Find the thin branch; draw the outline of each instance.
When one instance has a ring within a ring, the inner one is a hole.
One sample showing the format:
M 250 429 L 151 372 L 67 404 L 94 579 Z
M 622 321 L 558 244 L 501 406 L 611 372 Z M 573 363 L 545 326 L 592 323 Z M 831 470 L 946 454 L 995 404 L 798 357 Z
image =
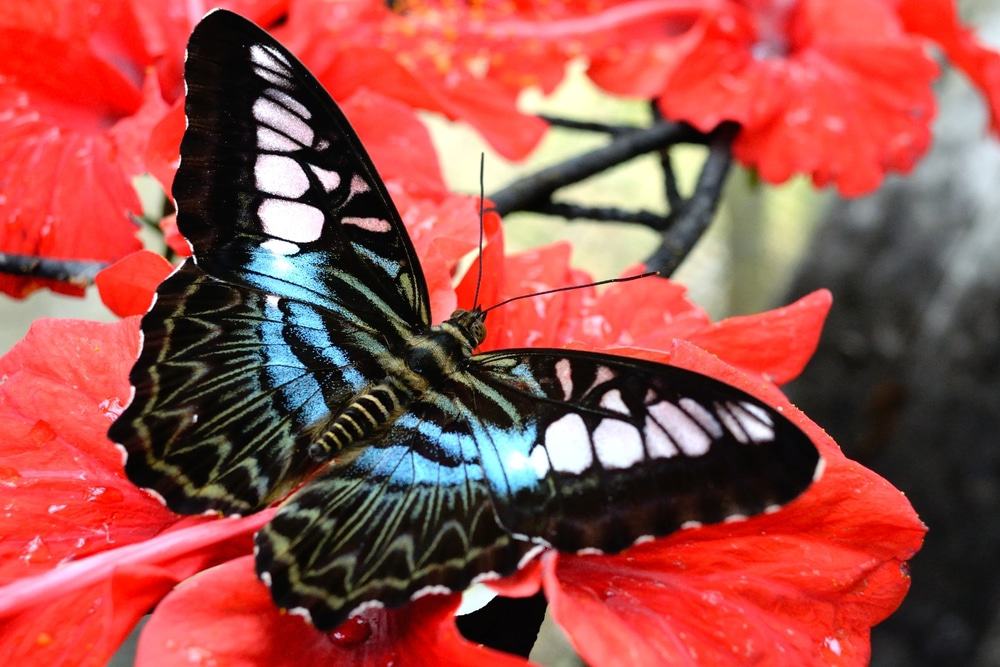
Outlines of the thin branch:
M 739 131 L 739 125 L 727 121 L 713 131 L 709 155 L 701 171 L 694 193 L 683 204 L 681 209 L 675 212 L 673 223 L 664 234 L 660 246 L 645 262 L 648 269 L 659 272 L 664 275 L 671 275 L 684 260 L 707 229 L 715 214 L 732 160 L 731 145 Z
M 659 151 L 659 159 L 664 178 L 664 189 L 666 198 L 671 211 L 678 211 L 683 205 L 683 199 L 680 195 L 673 166 L 670 152 L 664 148 Z M 651 113 L 654 122 L 659 122 L 664 120 L 663 116 L 658 104 L 657 100 L 650 100 L 650 107 Z
M 552 194 L 561 187 L 575 183 L 648 152 L 679 143 L 702 143 L 705 136 L 687 124 L 663 122 L 644 129 L 615 136 L 611 142 L 604 146 L 543 169 L 519 179 L 489 196 L 501 216 L 516 211 L 530 210 L 550 200 Z
M 17 254 L 0 253 L 0 273 L 14 275 L 48 279 L 66 282 L 79 286 L 84 287 L 92 283 L 96 274 L 108 266 L 106 262 L 79 260 L 64 260 Z
M 571 119 L 544 114 L 538 116 L 552 126 L 560 128 L 608 134 L 613 136 L 637 131 L 643 129 L 639 126 L 627 125 L 609 124 Z
M 601 222 L 608 221 L 613 221 L 640 224 L 658 231 L 663 231 L 669 226 L 670 222 L 668 218 L 654 212 L 643 210 L 629 210 L 616 207 L 593 207 L 561 202 L 544 202 L 523 210 L 561 217 L 567 220 L 576 220 L 583 219 Z

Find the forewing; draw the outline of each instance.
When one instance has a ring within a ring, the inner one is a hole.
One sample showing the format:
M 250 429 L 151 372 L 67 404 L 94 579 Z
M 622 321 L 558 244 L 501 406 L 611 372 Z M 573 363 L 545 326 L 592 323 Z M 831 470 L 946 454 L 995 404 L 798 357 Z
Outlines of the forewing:
M 513 538 L 496 523 L 487 485 L 467 428 L 454 424 L 443 426 L 438 419 L 421 419 L 417 414 L 442 414 L 437 408 L 419 401 L 379 442 L 357 453 L 357 458 L 335 464 L 296 493 L 256 536 L 258 574 L 270 587 L 276 603 L 283 608 L 305 610 L 319 629 L 335 627 L 353 611 L 372 605 L 397 606 L 424 594 L 462 591 L 475 581 L 513 572 L 532 545 Z
M 198 265 L 215 277 L 252 286 L 272 294 L 309 301 L 336 313 L 348 313 L 358 301 L 375 304 L 393 327 L 426 325 L 429 320 L 427 291 L 416 254 L 398 214 L 372 164 L 346 119 L 317 81 L 294 56 L 257 26 L 234 14 L 221 10 L 210 13 L 196 26 L 189 41 L 185 69 L 187 127 L 181 145 L 181 161 L 174 184 L 179 229 L 191 242 Z
M 701 374 L 661 364 L 581 351 L 524 349 L 474 356 L 470 382 L 477 388 L 478 446 L 499 522 L 514 535 L 570 551 L 585 549 L 616 552 L 643 538 L 665 535 L 685 526 L 733 520 L 779 508 L 806 489 L 822 466 L 818 452 L 807 436 L 774 409 L 742 391 Z
M 160 286 L 154 307 L 143 319 L 143 349 L 129 377 L 135 389 L 134 399 L 109 430 L 109 437 L 127 450 L 126 472 L 136 484 L 157 491 L 176 512 L 193 513 L 211 509 L 242 514 L 257 509 L 288 491 L 311 466 L 305 450 L 310 441 L 309 426 L 329 417 L 328 405 L 339 405 L 364 386 L 384 376 L 378 355 L 385 353 L 375 332 L 357 327 L 310 304 L 279 297 L 211 277 L 189 260 Z

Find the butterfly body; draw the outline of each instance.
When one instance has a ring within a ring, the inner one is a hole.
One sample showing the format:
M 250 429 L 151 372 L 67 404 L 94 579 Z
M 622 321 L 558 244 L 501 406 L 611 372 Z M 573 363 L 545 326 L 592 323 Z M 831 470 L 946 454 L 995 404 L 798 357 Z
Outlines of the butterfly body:
M 772 511 L 801 494 L 823 467 L 811 441 L 785 417 L 753 396 L 703 375 L 671 366 L 595 352 L 533 348 L 475 352 L 485 336 L 486 310 L 461 310 L 432 327 L 426 284 L 409 236 L 382 182 L 342 113 L 308 71 L 272 37 L 239 16 L 220 10 L 208 14 L 191 34 L 185 71 L 187 124 L 174 188 L 180 228 L 195 253 L 158 288 L 155 303 L 142 320 L 142 349 L 130 376 L 135 396 L 108 433 L 127 455 L 126 472 L 133 482 L 156 492 L 178 513 L 251 513 L 282 499 L 280 510 L 255 537 L 257 572 L 279 606 L 303 612 L 325 630 L 369 605 L 399 605 L 423 594 L 463 590 L 472 582 L 512 573 L 542 548 L 609 553 L 682 528 Z

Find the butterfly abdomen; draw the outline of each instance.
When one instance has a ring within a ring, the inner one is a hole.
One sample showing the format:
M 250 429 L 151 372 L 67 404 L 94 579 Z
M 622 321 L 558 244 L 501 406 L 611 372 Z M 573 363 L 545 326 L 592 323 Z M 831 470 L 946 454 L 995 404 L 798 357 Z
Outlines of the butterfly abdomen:
M 310 447 L 310 456 L 315 459 L 325 460 L 357 443 L 363 442 L 394 421 L 408 402 L 412 394 L 405 384 L 392 378 L 371 388 L 356 397 L 334 418 L 319 429 L 319 435 Z

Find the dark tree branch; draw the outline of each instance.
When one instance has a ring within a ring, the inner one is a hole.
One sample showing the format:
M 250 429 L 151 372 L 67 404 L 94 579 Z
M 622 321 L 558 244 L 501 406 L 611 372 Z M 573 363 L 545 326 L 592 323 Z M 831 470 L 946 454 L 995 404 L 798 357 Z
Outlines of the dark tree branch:
M 539 117 L 546 121 L 549 125 L 560 128 L 608 134 L 612 136 L 636 131 L 644 129 L 638 126 L 609 124 L 571 119 L 544 114 L 540 114 Z
M 562 217 L 568 220 L 585 219 L 595 221 L 614 221 L 640 224 L 659 231 L 665 230 L 669 224 L 668 218 L 654 212 L 643 210 L 632 211 L 616 207 L 593 207 L 561 202 L 545 202 L 525 210 L 543 214 Z
M 517 180 L 489 196 L 498 212 L 503 216 L 512 212 L 530 210 L 549 201 L 555 191 L 567 185 L 575 183 L 648 152 L 680 143 L 702 143 L 705 136 L 687 124 L 663 122 L 647 128 L 614 136 L 609 144 L 541 170 Z
M 659 152 L 659 159 L 664 177 L 664 186 L 665 194 L 670 210 L 675 211 L 679 210 L 683 204 L 683 200 L 679 192 L 672 163 L 672 159 L 669 151 L 662 148 Z M 650 102 L 651 113 L 654 122 L 659 122 L 665 120 L 655 99 Z
M 713 218 L 732 162 L 731 145 L 739 130 L 739 125 L 727 121 L 713 131 L 710 143 L 710 151 L 701 172 L 694 192 L 691 197 L 683 202 L 681 208 L 672 212 L 673 223 L 664 234 L 660 246 L 645 262 L 648 269 L 659 272 L 664 275 L 671 275 L 684 260 L 707 229 Z
M 92 283 L 96 274 L 109 265 L 98 261 L 76 260 L 65 260 L 23 255 L 0 253 L 0 273 L 61 281 L 84 287 Z

